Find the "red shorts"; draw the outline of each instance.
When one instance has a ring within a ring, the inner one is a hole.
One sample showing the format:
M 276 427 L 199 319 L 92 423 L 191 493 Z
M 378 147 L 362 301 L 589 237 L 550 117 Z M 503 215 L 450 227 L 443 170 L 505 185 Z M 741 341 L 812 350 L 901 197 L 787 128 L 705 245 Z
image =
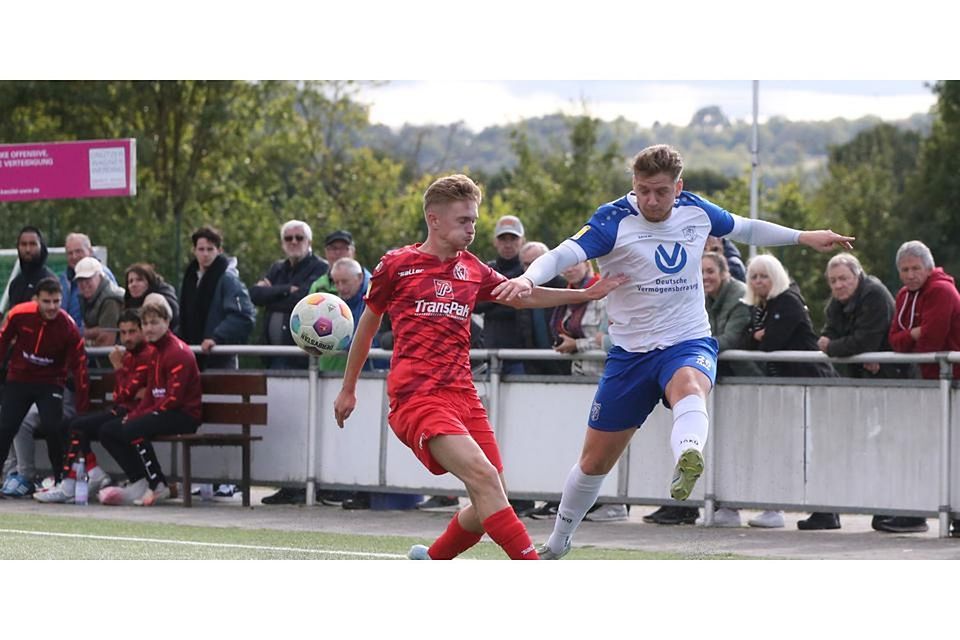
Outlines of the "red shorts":
M 503 468 L 498 447 L 484 407 L 475 392 L 435 390 L 428 395 L 413 395 L 400 400 L 392 399 L 388 421 L 394 432 L 403 443 L 410 448 L 425 467 L 437 476 L 448 472 L 432 457 L 427 442 L 437 435 L 467 435 L 473 438 L 499 473 Z

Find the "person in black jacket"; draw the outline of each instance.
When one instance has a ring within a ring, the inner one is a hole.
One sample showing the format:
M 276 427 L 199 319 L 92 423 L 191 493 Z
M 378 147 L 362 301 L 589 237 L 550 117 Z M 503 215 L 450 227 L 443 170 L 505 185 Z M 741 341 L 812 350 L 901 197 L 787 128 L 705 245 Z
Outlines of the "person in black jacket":
M 867 352 L 891 351 L 888 336 L 889 327 L 893 317 L 895 305 L 893 296 L 880 280 L 864 272 L 858 258 L 848 253 L 839 253 L 829 260 L 825 274 L 832 294 L 825 311 L 825 323 L 817 343 L 820 350 L 832 357 L 847 357 Z M 866 363 L 836 365 L 838 372 L 847 377 L 860 378 L 890 378 L 909 377 L 909 369 L 893 364 Z
M 175 334 L 179 331 L 180 311 L 180 306 L 176 291 L 173 286 L 169 283 L 157 272 L 152 264 L 141 262 L 130 265 L 125 271 L 124 277 L 125 289 L 123 309 L 139 309 L 142 305 L 146 296 L 150 293 L 159 293 L 166 299 L 171 308 L 172 316 L 170 327 Z
M 818 351 L 817 336 L 813 329 L 807 306 L 797 285 L 790 282 L 788 274 L 780 262 L 773 255 L 761 254 L 750 260 L 747 273 L 748 285 L 744 301 L 751 306 L 751 322 L 748 327 L 744 348 L 765 351 L 795 350 L 800 351 Z M 792 377 L 836 377 L 836 372 L 830 363 L 767 362 L 764 367 L 767 376 Z
M 524 319 L 524 310 L 489 302 L 477 304 L 473 312 L 483 315 L 483 341 L 486 349 L 518 349 L 526 347 L 520 322 Z M 519 254 L 525 235 L 523 224 L 516 216 L 507 215 L 501 217 L 495 225 L 494 238 L 494 245 L 498 255 L 495 260 L 487 262 L 489 266 L 509 279 L 521 275 L 524 271 Z M 523 361 L 501 361 L 501 374 L 520 374 L 525 373 Z
M 227 258 L 222 249 L 223 237 L 219 231 L 208 224 L 196 230 L 191 237 L 195 258 L 188 264 L 183 277 L 180 296 L 181 322 L 176 335 L 189 345 L 200 345 L 202 353 L 196 357 L 200 370 L 211 368 L 238 369 L 238 355 L 211 355 L 217 345 L 246 344 L 255 324 L 255 311 L 246 287 L 239 277 L 235 257 Z
M 749 261 L 747 271 L 747 291 L 744 301 L 751 306 L 751 322 L 747 329 L 744 348 L 766 351 L 781 351 L 785 350 L 808 351 L 818 351 L 817 340 L 807 308 L 798 286 L 790 281 L 788 274 L 780 262 L 774 256 L 764 254 L 756 256 Z M 766 375 L 784 377 L 836 377 L 836 372 L 829 363 L 766 362 L 764 366 Z M 749 525 L 756 527 L 775 528 L 784 526 L 783 511 L 765 511 L 749 521 Z M 813 513 L 810 518 L 811 528 L 824 529 L 840 528 L 839 517 L 836 513 Z
M 296 304 L 308 293 L 312 283 L 329 271 L 328 263 L 314 255 L 311 249 L 312 231 L 308 223 L 298 220 L 288 220 L 280 229 L 281 245 L 286 257 L 272 264 L 265 275 L 250 290 L 250 297 L 255 305 L 264 307 L 265 311 L 263 326 L 262 343 L 270 345 L 295 345 L 289 330 L 289 317 Z M 289 357 L 266 357 L 267 368 L 307 368 L 306 358 Z
M 17 245 L 19 264 L 19 272 L 10 283 L 8 292 L 7 310 L 18 304 L 30 301 L 35 294 L 35 285 L 44 278 L 57 276 L 46 265 L 48 250 L 40 230 L 33 226 L 23 226 L 18 235 Z
M 832 357 L 847 357 L 866 352 L 891 351 L 888 332 L 895 310 L 894 298 L 887 288 L 875 277 L 865 273 L 858 259 L 849 253 L 841 253 L 832 257 L 828 263 L 825 274 L 832 293 L 826 308 L 826 319 L 818 343 L 820 350 Z M 835 365 L 842 376 L 857 378 L 894 378 L 909 377 L 912 368 L 908 365 L 865 363 Z M 872 526 L 877 531 L 894 531 L 888 525 L 912 526 L 925 532 L 927 526 L 923 518 L 913 518 L 873 515 Z M 833 514 L 815 514 L 806 520 L 798 522 L 798 528 L 806 530 L 838 527 L 839 519 Z

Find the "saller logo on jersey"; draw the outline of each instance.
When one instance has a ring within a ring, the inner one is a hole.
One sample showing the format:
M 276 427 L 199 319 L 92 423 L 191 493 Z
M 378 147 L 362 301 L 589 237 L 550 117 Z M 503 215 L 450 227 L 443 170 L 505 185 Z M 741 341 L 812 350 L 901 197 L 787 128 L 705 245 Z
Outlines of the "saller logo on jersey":
M 668 254 L 667 251 L 662 244 L 657 246 L 655 257 L 656 266 L 663 272 L 667 274 L 675 274 L 682 270 L 686 264 L 687 260 L 687 253 L 680 243 L 675 243 L 671 253 Z
M 455 301 L 444 302 L 421 300 L 415 300 L 415 314 L 420 315 L 453 317 L 460 319 L 465 319 L 469 317 L 470 313 L 470 308 L 466 305 L 461 304 Z

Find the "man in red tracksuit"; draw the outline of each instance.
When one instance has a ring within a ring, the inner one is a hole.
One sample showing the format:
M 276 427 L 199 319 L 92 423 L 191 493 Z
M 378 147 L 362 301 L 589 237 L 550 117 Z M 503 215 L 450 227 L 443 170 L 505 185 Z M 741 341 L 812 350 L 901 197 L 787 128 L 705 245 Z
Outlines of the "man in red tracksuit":
M 156 354 L 149 365 L 146 392 L 139 404 L 125 416 L 111 420 L 102 426 L 100 432 L 101 443 L 117 461 L 128 477 L 129 483 L 125 488 L 109 487 L 100 491 L 98 496 L 101 504 L 150 506 L 169 497 L 170 492 L 150 440 L 152 436 L 195 432 L 201 423 L 201 382 L 196 358 L 187 345 L 168 330 L 172 312 L 165 299 L 158 294 L 149 294 L 141 308 L 141 321 L 144 338 L 156 348 Z
M 7 376 L 0 402 L 0 468 L 6 459 L 11 445 L 24 418 L 32 405 L 36 404 L 40 419 L 40 428 L 47 436 L 48 455 L 58 481 L 63 457 L 59 428 L 63 413 L 63 394 L 68 372 L 72 372 L 77 412 L 82 415 L 88 408 L 88 390 L 89 384 L 83 340 L 75 324 L 68 314 L 61 309 L 62 293 L 59 281 L 54 277 L 46 277 L 37 282 L 35 300 L 16 305 L 9 311 L 0 330 L 0 358 L 10 350 Z
M 889 341 L 894 352 L 917 353 L 943 351 L 960 351 L 960 297 L 953 277 L 945 273 L 941 267 L 935 267 L 933 257 L 928 247 L 919 241 L 910 241 L 903 244 L 897 252 L 896 261 L 900 278 L 904 285 L 897 294 L 894 315 L 889 331 Z M 924 379 L 939 379 L 939 369 L 937 364 L 926 364 L 919 366 Z M 954 365 L 953 378 L 960 379 L 960 365 Z
M 960 297 L 953 278 L 940 267 L 936 267 L 930 249 L 920 241 L 907 241 L 899 248 L 896 255 L 896 263 L 903 286 L 896 296 L 895 309 L 888 336 L 893 352 L 916 353 L 960 350 Z M 929 530 L 925 518 L 896 516 L 884 520 L 874 526 L 877 530 L 896 533 L 923 532 Z M 924 364 L 919 367 L 924 379 L 939 379 L 939 364 Z M 951 535 L 960 536 L 960 520 L 953 520 Z M 960 365 L 953 365 L 953 379 L 960 379 Z
M 138 310 L 126 309 L 120 316 L 118 322 L 119 334 L 124 350 L 117 346 L 108 357 L 115 370 L 112 408 L 76 417 L 66 423 L 65 429 L 69 438 L 69 446 L 62 464 L 63 481 L 44 491 L 34 493 L 34 499 L 44 503 L 70 503 L 74 501 L 76 472 L 73 465 L 80 456 L 85 459 L 85 468 L 89 476 L 90 494 L 96 496 L 99 490 L 110 484 L 110 478 L 97 463 L 96 457 L 90 446 L 90 440 L 99 440 L 99 432 L 103 425 L 112 420 L 123 417 L 136 408 L 146 391 L 150 366 L 156 356 L 156 349 L 144 339 Z

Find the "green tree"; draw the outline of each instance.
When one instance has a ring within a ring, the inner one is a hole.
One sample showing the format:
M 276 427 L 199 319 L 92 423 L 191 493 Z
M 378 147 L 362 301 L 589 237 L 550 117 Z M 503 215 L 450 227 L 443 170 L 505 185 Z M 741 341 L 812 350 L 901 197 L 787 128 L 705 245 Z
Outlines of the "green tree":
M 234 187 L 222 181 L 246 148 L 245 136 L 255 112 L 249 108 L 254 85 L 238 82 L 178 81 L 174 82 L 122 81 L 118 82 L 36 82 L 0 84 L 0 106 L 17 115 L 0 128 L 0 139 L 20 142 L 129 137 L 137 139 L 138 195 L 133 199 L 72 200 L 4 204 L 5 237 L 9 237 L 10 226 L 30 220 L 47 230 L 49 243 L 57 244 L 72 230 L 88 232 L 96 243 L 109 245 L 113 266 L 122 268 L 136 260 L 153 261 L 168 278 L 177 281 L 181 241 L 188 233 L 186 221 L 203 218 Z
M 960 274 L 960 250 L 957 240 L 960 235 L 960 217 L 956 212 L 960 197 L 960 81 L 941 81 L 932 86 L 937 98 L 935 118 L 930 135 L 922 142 L 918 171 L 908 188 L 910 195 L 905 208 L 899 215 L 909 220 L 913 233 L 903 239 L 921 239 L 931 247 L 937 263 L 953 274 Z
M 614 141 L 602 146 L 598 141 L 600 121 L 585 115 L 567 119 L 567 140 L 548 150 L 536 149 L 529 141 L 525 131 L 514 131 L 512 145 L 518 164 L 509 174 L 501 191 L 491 195 L 490 202 L 499 205 L 492 218 L 509 213 L 519 216 L 524 223 L 527 240 L 538 240 L 552 246 L 573 234 L 592 214 L 599 205 L 622 195 L 629 187 L 629 178 L 618 146 Z
M 894 265 L 896 248 L 914 232 L 914 223 L 905 213 L 910 207 L 910 200 L 906 194 L 906 186 L 916 170 L 921 138 L 917 133 L 883 124 L 856 135 L 850 142 L 830 149 L 826 178 L 814 198 L 818 224 L 856 237 L 855 252 L 867 272 L 877 276 L 895 291 L 899 284 Z
M 67 232 L 81 230 L 110 249 L 110 266 L 118 272 L 134 261 L 152 261 L 166 278 L 177 284 L 190 255 L 189 235 L 198 225 L 210 223 L 224 231 L 226 252 L 238 257 L 241 278 L 252 284 L 280 254 L 279 227 L 292 217 L 308 221 L 319 238 L 335 228 L 346 227 L 356 232 L 361 260 L 370 265 L 386 249 L 420 235 L 419 218 L 411 215 L 410 201 L 419 198 L 401 176 L 402 165 L 386 155 L 355 144 L 368 122 L 368 110 L 354 100 L 358 84 L 347 82 L 16 82 L 0 83 L 0 110 L 11 117 L 0 121 L 0 140 L 7 142 L 48 141 L 125 137 L 137 138 L 138 196 L 130 199 L 66 200 L 0 204 L 0 232 L 11 247 L 17 228 L 29 222 L 45 230 L 49 244 L 60 244 Z

